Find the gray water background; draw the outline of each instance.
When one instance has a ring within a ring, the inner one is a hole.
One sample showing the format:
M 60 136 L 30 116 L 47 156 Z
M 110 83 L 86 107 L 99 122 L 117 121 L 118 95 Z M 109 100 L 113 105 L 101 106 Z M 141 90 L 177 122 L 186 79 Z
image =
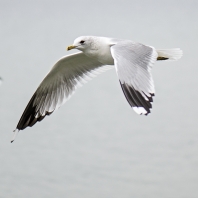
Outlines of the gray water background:
M 197 77 L 198 71 L 198 1 L 168 0 L 157 1 L 152 0 L 108 1 L 100 0 L 74 1 L 49 1 L 45 0 L 23 1 L 0 0 L 0 75 L 3 79 L 3 83 L 0 87 L 0 198 L 7 198 L 52 198 L 56 197 L 61 198 L 155 198 L 198 198 L 198 105 Z M 11 144 L 10 139 L 24 109 L 30 98 L 45 75 L 59 58 L 70 53 L 65 50 L 68 45 L 72 44 L 74 39 L 82 35 L 93 35 L 129 39 L 153 46 L 157 48 L 167 48 L 180 47 L 184 52 L 183 58 L 176 62 L 157 62 L 152 70 L 156 91 L 152 113 L 148 116 L 138 116 L 129 106 L 123 94 L 114 69 L 100 75 L 77 91 L 68 102 L 57 111 L 33 127 L 20 132 L 15 142 Z

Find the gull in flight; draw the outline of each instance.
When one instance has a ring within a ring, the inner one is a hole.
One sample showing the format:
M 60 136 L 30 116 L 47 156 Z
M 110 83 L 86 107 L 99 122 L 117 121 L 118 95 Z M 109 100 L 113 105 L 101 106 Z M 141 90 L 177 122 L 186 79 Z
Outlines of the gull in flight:
M 43 80 L 31 98 L 23 113 L 14 132 L 14 136 L 10 142 L 13 142 L 18 132 L 28 127 L 32 127 L 35 123 L 44 119 L 46 115 L 50 115 L 52 113 L 67 101 L 77 88 L 91 78 L 99 73 L 111 68 L 115 67 L 116 72 L 123 92 L 129 104 L 137 114 L 144 115 L 148 115 L 151 111 L 153 99 L 155 93 L 154 84 L 151 73 L 151 69 L 156 61 L 171 60 L 177 60 L 182 57 L 182 52 L 179 48 L 169 49 L 162 49 L 158 50 L 153 47 L 129 40 L 117 39 L 104 37 L 88 36 L 82 36 L 75 39 L 73 45 L 68 46 L 67 50 L 78 49 L 80 52 L 65 56 L 58 60 Z

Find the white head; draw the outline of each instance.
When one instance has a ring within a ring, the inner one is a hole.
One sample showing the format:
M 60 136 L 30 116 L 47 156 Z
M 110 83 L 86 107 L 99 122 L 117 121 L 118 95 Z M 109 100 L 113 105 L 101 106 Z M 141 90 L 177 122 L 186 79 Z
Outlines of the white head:
M 67 47 L 67 50 L 76 49 L 77 49 L 84 52 L 85 51 L 88 49 L 91 50 L 89 49 L 93 50 L 97 49 L 96 41 L 96 37 L 90 36 L 83 36 L 76 38 L 74 41 L 73 45 Z

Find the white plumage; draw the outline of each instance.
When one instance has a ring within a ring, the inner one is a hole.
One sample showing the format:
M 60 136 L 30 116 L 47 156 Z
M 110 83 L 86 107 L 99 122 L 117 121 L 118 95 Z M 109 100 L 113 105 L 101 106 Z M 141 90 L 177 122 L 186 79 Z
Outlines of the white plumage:
M 181 49 L 157 50 L 153 47 L 152 47 L 128 40 L 116 39 L 112 38 L 89 36 L 84 36 L 76 39 L 73 45 L 69 46 L 68 51 L 75 48 L 83 52 L 81 52 L 66 56 L 62 58 L 55 64 L 36 90 L 21 117 L 15 131 L 23 130 L 28 126 L 33 126 L 37 121 L 41 121 L 45 116 L 50 114 L 64 104 L 65 101 L 69 99 L 77 87 L 83 84 L 99 73 L 113 67 L 114 64 L 124 94 L 127 100 L 136 113 L 145 115 L 149 114 L 152 107 L 153 97 L 155 92 L 154 85 L 151 73 L 151 69 L 156 60 L 178 60 L 182 55 Z M 14 138 L 10 141 L 13 142 Z

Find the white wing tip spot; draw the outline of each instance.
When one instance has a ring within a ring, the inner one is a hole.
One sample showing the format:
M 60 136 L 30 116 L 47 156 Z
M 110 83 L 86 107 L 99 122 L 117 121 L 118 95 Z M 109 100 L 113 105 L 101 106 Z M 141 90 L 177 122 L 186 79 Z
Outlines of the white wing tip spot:
M 141 115 L 141 114 L 145 115 L 149 113 L 142 107 L 133 107 L 133 109 L 137 114 Z

